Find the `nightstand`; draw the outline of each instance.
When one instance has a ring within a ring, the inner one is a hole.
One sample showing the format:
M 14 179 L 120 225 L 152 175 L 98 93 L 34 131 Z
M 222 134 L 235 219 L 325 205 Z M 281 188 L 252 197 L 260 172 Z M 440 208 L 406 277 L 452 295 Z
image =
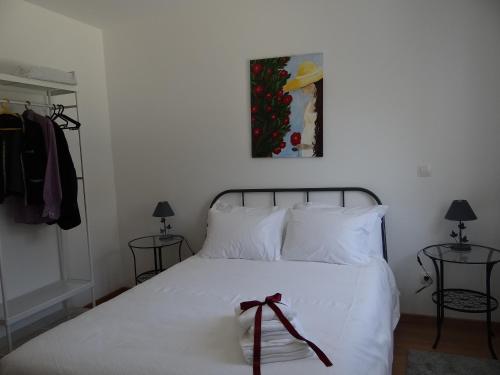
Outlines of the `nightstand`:
M 436 304 L 437 310 L 436 322 L 437 328 L 437 333 L 433 348 L 436 348 L 440 340 L 442 324 L 444 319 L 444 313 L 445 309 L 468 313 L 486 313 L 487 323 L 487 333 L 489 350 L 493 358 L 498 359 L 492 344 L 493 331 L 491 324 L 491 312 L 498 308 L 498 300 L 491 296 L 491 274 L 495 265 L 500 262 L 500 250 L 485 246 L 477 245 L 470 245 L 470 250 L 457 250 L 452 248 L 453 244 L 439 244 L 429 246 L 421 250 L 425 255 L 432 260 L 436 274 L 436 290 L 432 295 L 433 302 Z M 445 264 L 454 264 L 463 265 L 484 265 L 486 268 L 486 291 L 482 292 L 468 289 L 445 288 L 444 283 Z
M 163 255 L 162 253 L 164 248 L 177 247 L 178 251 L 178 257 L 180 263 L 182 260 L 182 247 L 185 243 L 193 256 L 194 253 L 185 237 L 181 235 L 170 235 L 166 237 L 158 235 L 149 235 L 133 239 L 128 244 L 133 256 L 135 281 L 136 285 L 145 281 L 163 271 Z M 134 252 L 143 250 L 153 250 L 154 265 L 154 269 L 143 272 L 137 275 L 136 253 Z

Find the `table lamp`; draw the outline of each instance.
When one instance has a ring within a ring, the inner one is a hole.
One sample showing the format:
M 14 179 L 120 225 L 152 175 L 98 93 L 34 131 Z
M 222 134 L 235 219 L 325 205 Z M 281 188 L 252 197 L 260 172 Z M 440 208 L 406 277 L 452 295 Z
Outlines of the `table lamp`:
M 471 249 L 470 245 L 467 244 L 468 240 L 466 235 L 462 235 L 462 230 L 467 229 L 463 223 L 465 221 L 469 221 L 476 220 L 477 218 L 470 205 L 466 200 L 454 200 L 448 210 L 445 216 L 445 219 L 459 222 L 458 226 L 459 230 L 458 235 L 453 229 L 450 235 L 456 242 L 458 236 L 458 242 L 450 247 L 454 250 L 461 251 L 467 251 Z
M 162 227 L 160 229 L 160 239 L 166 240 L 172 236 L 168 234 L 168 230 L 171 229 L 171 224 L 167 225 L 165 218 L 170 217 L 175 215 L 173 210 L 168 202 L 169 201 L 159 201 L 154 211 L 152 216 L 161 218 Z

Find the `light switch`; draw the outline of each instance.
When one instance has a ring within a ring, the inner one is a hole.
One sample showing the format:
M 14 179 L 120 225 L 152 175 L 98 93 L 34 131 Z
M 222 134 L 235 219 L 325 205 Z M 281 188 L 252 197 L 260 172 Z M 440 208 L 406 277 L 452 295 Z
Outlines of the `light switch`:
M 424 165 L 419 165 L 417 169 L 417 176 L 420 177 L 430 177 L 431 175 L 431 166 L 427 164 L 422 164 Z

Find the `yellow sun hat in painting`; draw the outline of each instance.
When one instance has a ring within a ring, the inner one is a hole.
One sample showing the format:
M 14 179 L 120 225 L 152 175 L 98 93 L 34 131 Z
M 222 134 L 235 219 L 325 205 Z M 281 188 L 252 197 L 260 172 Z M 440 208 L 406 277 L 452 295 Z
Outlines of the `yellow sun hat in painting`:
M 295 78 L 290 78 L 287 82 L 283 87 L 283 91 L 287 92 L 295 90 L 300 89 L 310 84 L 318 81 L 323 79 L 323 70 L 319 67 L 312 61 L 305 61 L 299 65 Z

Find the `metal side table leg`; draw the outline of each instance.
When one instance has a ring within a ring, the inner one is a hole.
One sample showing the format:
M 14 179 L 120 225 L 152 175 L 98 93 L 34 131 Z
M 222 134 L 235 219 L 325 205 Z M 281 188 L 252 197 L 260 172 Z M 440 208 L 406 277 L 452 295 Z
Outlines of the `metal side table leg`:
M 437 331 L 435 340 L 432 347 L 435 350 L 440 340 L 441 333 L 442 321 L 443 318 L 442 313 L 442 306 L 445 302 L 442 300 L 443 296 L 440 267 L 438 265 L 436 260 L 432 259 L 436 274 L 436 294 L 437 298 L 436 305 L 436 331 Z
M 135 285 L 138 285 L 137 274 L 137 270 L 136 257 L 132 246 L 129 246 L 129 247 L 131 251 L 133 256 L 134 270 L 134 275 Z
M 164 270 L 163 265 L 163 261 L 162 252 L 163 248 L 162 247 L 158 247 L 159 261 L 159 271 L 162 272 Z
M 494 349 L 492 341 L 492 337 L 494 336 L 491 324 L 491 274 L 495 263 L 488 263 L 486 266 L 486 284 L 487 306 L 487 330 L 488 346 L 493 359 L 498 359 Z
M 155 247 L 153 248 L 154 254 L 154 266 L 155 274 L 156 276 L 159 272 L 158 269 L 158 259 L 157 248 Z
M 441 314 L 440 331 L 442 330 L 442 326 L 444 322 L 445 312 L 445 295 L 444 274 L 444 264 L 443 260 L 440 260 L 440 278 L 441 298 L 441 302 L 440 306 L 441 310 Z
M 179 258 L 179 262 L 182 262 L 181 249 L 182 251 L 182 245 L 184 241 L 185 240 L 183 240 L 179 242 L 178 253 Z

